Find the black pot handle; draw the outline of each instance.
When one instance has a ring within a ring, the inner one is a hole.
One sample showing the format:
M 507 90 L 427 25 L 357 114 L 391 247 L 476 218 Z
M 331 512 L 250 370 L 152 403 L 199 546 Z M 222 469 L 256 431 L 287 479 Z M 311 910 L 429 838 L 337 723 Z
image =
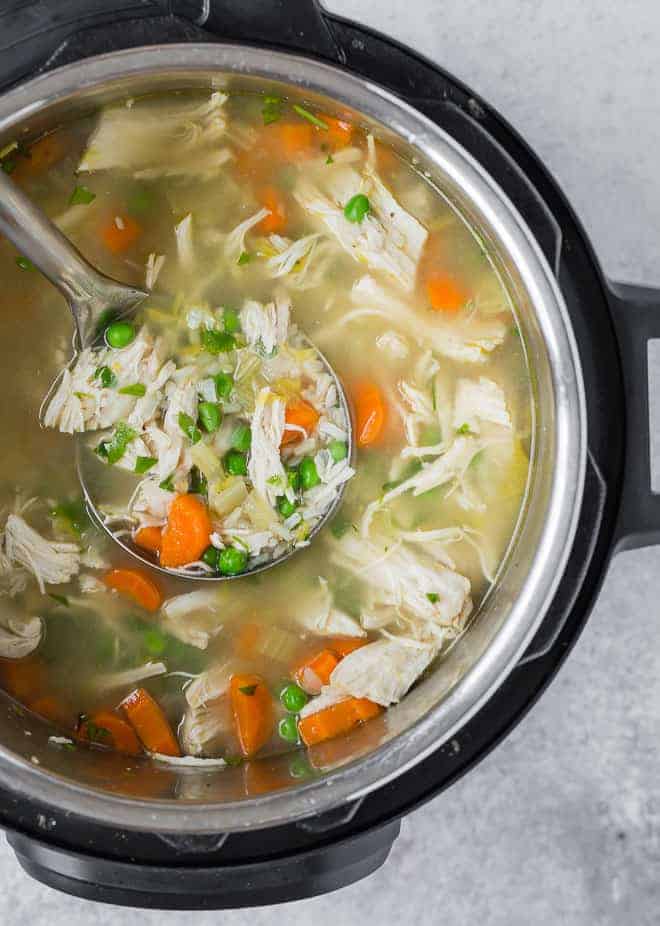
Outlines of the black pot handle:
M 284 47 L 291 50 L 319 56 L 343 64 L 345 56 L 334 36 L 319 0 L 120 0 L 32 0 L 0 0 L 0 58 L 2 65 L 0 88 L 72 60 L 129 46 L 165 42 L 219 39 Z
M 626 414 L 624 471 L 620 507 L 615 536 L 616 550 L 631 549 L 660 543 L 660 494 L 651 489 L 651 447 L 649 409 L 648 352 L 649 341 L 660 338 L 660 290 L 624 284 L 612 283 L 610 287 L 610 300 L 621 356 Z

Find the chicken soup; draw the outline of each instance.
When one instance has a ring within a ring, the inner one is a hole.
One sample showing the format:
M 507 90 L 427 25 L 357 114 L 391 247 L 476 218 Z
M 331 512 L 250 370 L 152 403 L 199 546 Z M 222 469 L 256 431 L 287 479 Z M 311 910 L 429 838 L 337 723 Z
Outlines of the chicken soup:
M 493 584 L 515 529 L 527 481 L 531 414 L 529 375 L 513 307 L 483 243 L 448 200 L 414 165 L 368 132 L 350 112 L 320 110 L 276 95 L 172 93 L 122 101 L 25 146 L 12 143 L 1 152 L 2 167 L 37 201 L 90 260 L 115 278 L 145 287 L 151 294 L 132 318 L 105 318 L 95 345 L 71 356 L 72 323 L 61 300 L 22 255 L 0 241 L 5 307 L 0 353 L 6 381 L 2 475 L 0 567 L 0 683 L 15 700 L 52 723 L 55 747 L 105 749 L 162 760 L 222 764 L 302 749 L 345 734 L 396 704 L 460 635 Z M 104 524 L 92 522 L 80 498 L 79 464 Z M 110 535 L 141 553 L 140 565 Z

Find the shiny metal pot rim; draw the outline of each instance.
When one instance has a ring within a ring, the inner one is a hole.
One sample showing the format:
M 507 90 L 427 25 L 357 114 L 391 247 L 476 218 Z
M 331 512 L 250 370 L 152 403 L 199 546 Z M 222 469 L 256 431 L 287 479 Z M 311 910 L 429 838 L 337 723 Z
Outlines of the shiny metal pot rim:
M 118 827 L 161 832 L 226 832 L 274 826 L 319 813 L 351 801 L 395 779 L 450 739 L 485 703 L 512 670 L 541 623 L 559 583 L 574 537 L 582 496 L 586 457 L 586 426 L 582 376 L 577 349 L 561 293 L 535 239 L 514 207 L 487 172 L 442 129 L 390 92 L 362 78 L 316 60 L 263 49 L 225 44 L 186 44 L 138 48 L 82 60 L 20 85 L 0 98 L 0 145 L 25 126 L 42 128 L 41 117 L 109 97 L 179 86 L 223 86 L 226 80 L 248 75 L 296 86 L 312 98 L 317 93 L 349 106 L 416 148 L 422 164 L 439 177 L 473 221 L 486 231 L 518 297 L 530 309 L 522 329 L 537 372 L 534 480 L 505 576 L 484 609 L 485 617 L 448 656 L 445 673 L 456 670 L 456 681 L 427 679 L 393 710 L 388 722 L 393 734 L 374 751 L 345 763 L 321 777 L 284 791 L 223 803 L 136 799 L 109 794 L 51 773 L 1 745 L 0 750 L 0 782 L 14 793 Z

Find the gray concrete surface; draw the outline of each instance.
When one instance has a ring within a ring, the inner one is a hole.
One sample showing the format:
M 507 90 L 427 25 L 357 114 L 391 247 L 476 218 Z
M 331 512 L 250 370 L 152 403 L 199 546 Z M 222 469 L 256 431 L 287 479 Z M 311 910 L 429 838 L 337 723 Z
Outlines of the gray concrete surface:
M 419 925 L 478 923 L 482 926 L 628 926 L 660 922 L 660 782 L 656 758 L 660 729 L 660 619 L 657 604 L 660 587 L 660 548 L 621 555 L 613 565 L 589 625 L 566 666 L 541 702 L 505 743 L 461 783 L 407 820 L 388 865 L 368 880 L 331 896 L 264 910 L 193 915 L 197 926 L 220 922 L 235 926 L 286 922 L 287 926 L 415 923 Z M 329 0 L 328 7 L 392 34 L 442 63 L 498 107 L 548 162 L 585 222 L 609 275 L 659 285 L 660 199 L 658 89 L 660 81 L 660 9 L 657 0 L 628 0 L 624 5 L 595 0 L 409 0 Z M 189 923 L 191 915 L 123 911 L 70 899 L 32 883 L 17 866 L 7 846 L 0 847 L 0 921 L 6 926 L 48 926 Z

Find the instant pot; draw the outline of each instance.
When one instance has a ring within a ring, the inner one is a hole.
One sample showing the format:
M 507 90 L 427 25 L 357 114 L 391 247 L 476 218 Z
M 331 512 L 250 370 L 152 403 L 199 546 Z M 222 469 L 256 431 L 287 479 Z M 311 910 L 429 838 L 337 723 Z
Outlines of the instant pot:
M 167 88 L 295 85 L 312 103 L 326 96 L 358 111 L 364 122 L 393 145 L 414 144 L 422 168 L 481 234 L 519 309 L 522 334 L 534 375 L 535 416 L 530 486 L 518 531 L 496 584 L 473 624 L 443 662 L 398 705 L 351 736 L 311 752 L 311 774 L 296 780 L 268 759 L 217 772 L 165 768 L 100 751 L 53 749 L 46 726 L 2 696 L 0 703 L 0 823 L 23 868 L 44 883 L 84 898 L 136 906 L 189 909 L 238 907 L 281 902 L 330 891 L 370 874 L 386 860 L 405 814 L 453 784 L 511 730 L 543 690 L 574 643 L 592 606 L 613 552 L 660 541 L 660 498 L 651 491 L 647 343 L 660 333 L 659 294 L 606 281 L 578 220 L 544 165 L 496 112 L 450 75 L 394 41 L 324 11 L 315 0 L 111 0 L 0 0 L 0 146 L 16 137 L 29 138 L 67 118 L 115 98 Z

